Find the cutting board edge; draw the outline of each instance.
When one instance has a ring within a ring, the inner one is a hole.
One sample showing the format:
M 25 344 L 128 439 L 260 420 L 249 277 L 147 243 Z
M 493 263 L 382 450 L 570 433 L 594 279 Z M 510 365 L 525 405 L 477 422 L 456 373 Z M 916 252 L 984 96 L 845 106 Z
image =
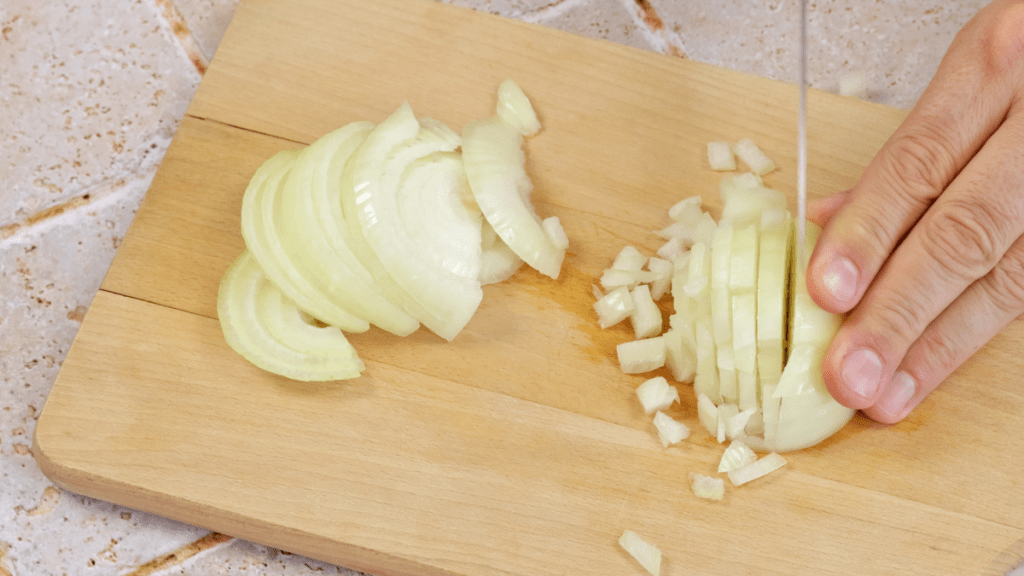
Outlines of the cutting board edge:
M 457 573 L 442 569 L 414 560 L 327 538 L 315 533 L 297 530 L 225 510 L 193 502 L 183 506 L 182 498 L 150 490 L 67 464 L 47 451 L 45 442 L 47 417 L 44 409 L 33 434 L 32 453 L 41 472 L 59 489 L 134 509 L 244 540 L 272 547 L 363 572 L 378 571 L 384 566 L 387 574 L 397 576 L 462 576 Z M 262 537 L 267 534 L 274 534 L 273 542 Z

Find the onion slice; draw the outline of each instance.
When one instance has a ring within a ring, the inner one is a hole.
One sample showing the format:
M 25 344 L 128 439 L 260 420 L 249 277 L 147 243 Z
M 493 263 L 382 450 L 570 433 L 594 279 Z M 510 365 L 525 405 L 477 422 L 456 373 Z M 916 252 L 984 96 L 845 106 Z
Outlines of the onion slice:
M 749 482 L 764 476 L 780 468 L 786 464 L 786 460 L 781 456 L 775 452 L 771 452 L 758 460 L 730 471 L 727 473 L 730 480 L 734 485 L 738 486 Z
M 639 535 L 631 530 L 625 530 L 619 540 L 620 546 L 634 558 L 646 570 L 652 575 L 657 576 L 660 574 L 661 559 L 662 555 L 659 549 L 643 540 Z
M 258 368 L 300 381 L 325 381 L 356 378 L 365 367 L 339 328 L 315 326 L 310 316 L 304 314 L 266 277 L 252 253 L 245 251 L 229 268 L 221 280 L 217 300 L 218 316 L 226 341 L 230 347 Z
M 537 215 L 529 199 L 532 185 L 524 169 L 525 156 L 521 148 L 522 136 L 517 130 L 496 116 L 471 122 L 463 130 L 462 154 L 471 189 L 484 216 L 504 242 L 526 263 L 551 278 L 558 278 L 566 248 L 561 248 L 545 229 L 542 221 Z

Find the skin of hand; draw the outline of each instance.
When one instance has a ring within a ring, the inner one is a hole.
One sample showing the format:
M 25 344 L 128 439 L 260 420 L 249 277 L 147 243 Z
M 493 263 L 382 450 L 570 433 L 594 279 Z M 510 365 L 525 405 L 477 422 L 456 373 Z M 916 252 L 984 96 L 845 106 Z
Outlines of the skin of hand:
M 809 207 L 808 216 L 825 229 L 808 264 L 808 289 L 813 299 L 826 311 L 849 314 L 824 360 L 824 377 L 835 400 L 882 423 L 898 423 L 959 366 L 1024 311 L 1024 0 L 996 0 L 979 12 L 957 35 L 930 84 L 906 119 L 878 153 L 853 189 L 828 197 Z

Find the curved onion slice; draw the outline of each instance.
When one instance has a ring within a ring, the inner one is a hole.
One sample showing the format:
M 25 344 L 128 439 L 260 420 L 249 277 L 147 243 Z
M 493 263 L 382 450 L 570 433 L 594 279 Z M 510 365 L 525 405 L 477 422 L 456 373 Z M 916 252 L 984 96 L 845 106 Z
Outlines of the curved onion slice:
M 259 368 L 297 380 L 308 381 L 323 381 L 356 378 L 365 367 L 339 329 L 335 327 L 318 327 L 311 324 L 311 317 L 305 315 L 266 277 L 252 254 L 246 250 L 231 266 L 222 279 L 218 294 L 218 315 L 226 341 L 231 348 Z
M 355 122 L 326 135 L 304 149 L 292 166 L 280 199 L 281 224 L 277 229 L 278 237 L 296 268 L 314 287 L 335 303 L 360 318 L 399 336 L 406 336 L 418 328 L 419 322 L 386 299 L 375 280 L 349 248 L 348 239 L 351 234 L 341 213 L 341 173 L 346 164 L 374 127 L 371 122 Z
M 399 289 L 392 292 L 410 313 L 442 338 L 452 340 L 470 319 L 482 300 L 482 291 L 478 280 L 481 238 L 479 216 L 465 206 L 465 176 L 457 156 L 438 156 L 419 162 L 436 153 L 453 151 L 459 144 L 458 136 L 438 122 L 427 119 L 418 122 L 407 104 L 403 105 L 372 132 L 354 159 L 351 167 L 354 217 L 358 219 L 367 246 L 382 268 Z M 440 231 L 468 248 L 457 254 L 445 250 L 446 239 L 436 236 Z M 438 214 L 429 205 L 443 203 L 448 222 L 422 222 Z M 432 181 L 432 185 L 424 185 L 424 179 Z M 430 173 L 425 178 L 420 172 Z
M 545 230 L 542 221 L 535 212 L 529 199 L 532 186 L 524 168 L 525 155 L 521 148 L 523 136 L 498 116 L 471 122 L 464 127 L 462 148 L 463 158 L 471 189 L 484 216 L 504 242 L 525 262 L 542 273 L 553 278 L 558 277 L 565 252 Z
M 540 129 L 541 125 L 529 100 L 518 85 L 510 79 L 506 79 L 498 87 L 497 116 L 513 127 L 521 134 L 527 137 L 535 135 Z
M 278 236 L 281 215 L 277 207 L 281 188 L 300 152 L 296 150 L 278 152 L 259 168 L 244 193 L 241 212 L 241 229 L 246 245 L 268 277 L 301 309 L 319 320 L 350 332 L 361 332 L 370 328 L 368 323 L 339 306 L 300 273 L 288 255 Z
M 482 251 L 480 272 L 478 278 L 482 285 L 492 284 L 506 280 L 514 274 L 524 263 L 497 234 L 485 219 L 482 223 L 481 242 Z

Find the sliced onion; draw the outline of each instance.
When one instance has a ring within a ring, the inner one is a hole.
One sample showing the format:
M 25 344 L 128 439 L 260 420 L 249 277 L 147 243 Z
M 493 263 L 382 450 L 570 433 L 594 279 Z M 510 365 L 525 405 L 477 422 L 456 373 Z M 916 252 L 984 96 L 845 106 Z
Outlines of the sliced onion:
M 403 104 L 396 112 L 375 128 L 352 161 L 348 171 L 352 180 L 352 198 L 345 206 L 354 213 L 348 218 L 359 222 L 363 240 L 359 254 L 363 262 L 373 268 L 389 298 L 441 337 L 451 341 L 465 325 L 480 304 L 482 292 L 477 276 L 479 272 L 480 218 L 465 207 L 463 167 L 456 156 L 434 155 L 454 150 L 459 144 L 458 136 L 438 122 L 427 119 L 418 122 L 408 104 Z M 461 240 L 455 240 L 468 250 L 460 254 L 446 254 L 444 236 L 438 236 L 436 231 L 446 229 Z M 447 222 L 430 222 L 430 203 L 444 204 L 451 219 Z M 458 261 L 447 265 L 438 265 L 436 254 Z M 406 177 L 417 170 L 434 171 L 428 176 Z M 423 184 L 437 173 L 441 174 L 430 187 Z
M 717 435 L 718 427 L 718 408 L 712 400 L 701 391 L 698 395 L 697 411 L 698 409 L 698 419 L 702 426 L 712 435 Z
M 621 343 L 617 347 L 617 355 L 621 370 L 627 374 L 636 374 L 650 371 L 664 366 L 666 359 L 666 350 L 663 336 Z
M 511 126 L 497 117 L 471 122 L 465 126 L 463 133 L 462 154 L 471 189 L 484 216 L 504 242 L 529 265 L 547 276 L 557 279 L 566 250 L 557 246 L 546 232 L 529 199 L 532 186 L 524 169 L 525 156 L 521 148 L 522 136 Z
M 229 268 L 221 280 L 217 299 L 218 316 L 226 341 L 231 348 L 259 368 L 297 380 L 308 381 L 325 381 L 356 378 L 365 367 L 338 327 L 315 327 L 310 316 L 305 316 L 265 275 L 254 257 L 246 250 Z
M 687 475 L 691 485 L 691 489 L 697 497 L 719 501 L 723 499 L 724 495 L 724 480 L 722 479 L 691 472 Z
M 675 444 L 688 437 L 690 433 L 689 428 L 684 424 L 673 419 L 662 411 L 657 411 L 653 419 L 653 422 L 658 432 L 661 441 L 665 447 Z
M 644 410 L 645 414 L 649 414 L 669 408 L 672 404 L 680 401 L 678 391 L 675 387 L 670 385 L 664 377 L 656 377 L 648 380 L 641 384 L 636 390 L 636 394 Z
M 654 576 L 659 576 L 662 556 L 659 549 L 643 540 L 634 532 L 630 530 L 625 530 L 619 540 L 620 546 L 636 560 L 646 570 Z
M 738 486 L 759 478 L 780 468 L 786 464 L 786 460 L 774 451 L 757 460 L 754 462 L 728 472 L 728 476 L 730 480 L 734 485 Z
M 308 280 L 308 284 L 338 305 L 360 318 L 399 336 L 406 336 L 419 328 L 419 322 L 384 297 L 377 282 L 349 248 L 350 231 L 342 213 L 342 173 L 346 164 L 374 127 L 371 122 L 356 122 L 330 133 L 307 147 L 296 160 L 285 183 L 277 210 L 280 223 L 276 228 L 277 235 L 294 265 Z
M 285 246 L 281 243 L 279 233 L 281 226 L 279 205 L 283 187 L 292 167 L 299 155 L 300 151 L 282 151 L 269 159 L 257 170 L 244 193 L 241 214 L 241 229 L 246 245 L 270 279 L 301 309 L 319 320 L 351 332 L 361 332 L 369 329 L 369 324 L 332 300 L 296 267 Z
M 497 235 L 485 219 L 482 223 L 481 234 L 482 238 L 480 272 L 478 278 L 482 286 L 501 282 L 511 277 L 523 265 L 523 261 Z
M 527 137 L 535 135 L 540 129 L 541 125 L 529 100 L 523 92 L 519 85 L 510 79 L 506 79 L 499 85 L 496 112 L 498 117 L 513 127 L 522 135 Z
M 672 259 L 665 259 L 657 257 L 651 257 L 647 263 L 648 270 L 658 276 L 651 281 L 651 295 L 654 300 L 659 300 L 670 288 L 675 269 Z
M 718 471 L 720 473 L 731 471 L 756 461 L 758 458 L 755 452 L 741 440 L 733 440 L 723 454 L 720 460 Z

